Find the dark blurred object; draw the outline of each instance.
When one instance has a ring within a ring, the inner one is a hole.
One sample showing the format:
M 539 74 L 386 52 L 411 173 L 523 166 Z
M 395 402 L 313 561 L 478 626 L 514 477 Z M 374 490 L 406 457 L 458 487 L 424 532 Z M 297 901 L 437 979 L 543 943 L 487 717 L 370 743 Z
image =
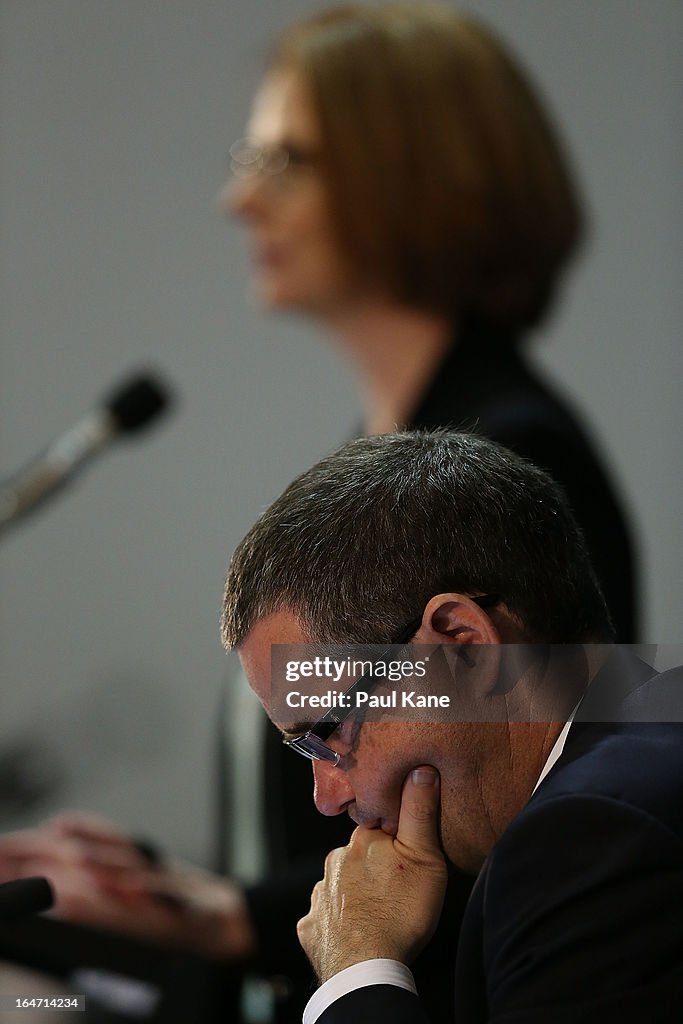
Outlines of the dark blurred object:
M 171 396 L 167 387 L 155 375 L 143 374 L 128 378 L 107 397 L 102 403 L 56 439 L 33 461 L 0 486 L 0 531 L 12 524 L 37 507 L 72 479 L 88 461 L 120 436 L 137 433 L 152 424 L 170 406 Z
M 163 863 L 164 857 L 159 844 L 145 837 L 131 837 L 131 843 L 139 854 L 146 860 L 150 867 L 155 867 L 159 866 Z
M 40 877 L 32 877 L 7 882 L 0 885 L 0 922 L 16 921 L 51 908 L 54 903 L 54 897 L 52 889 L 47 879 Z
M 134 433 L 145 428 L 161 415 L 169 406 L 171 398 L 168 387 L 152 374 L 131 377 L 116 389 L 104 403 L 104 407 L 113 422 L 116 433 Z
M 65 981 L 70 989 L 82 993 L 85 985 L 87 1020 L 125 1024 L 129 1020 L 143 1020 L 148 1024 L 185 1024 L 189 1021 L 200 1021 L 204 1024 L 220 1024 L 237 1019 L 237 993 L 235 977 L 229 965 L 150 945 L 131 938 L 66 923 L 48 918 L 37 918 L 8 925 L 0 924 L 0 959 L 24 965 Z M 113 1005 L 118 995 L 119 1007 Z
M 62 787 L 64 780 L 63 764 L 57 754 L 39 738 L 26 737 L 12 740 L 0 752 L 0 820 L 34 809 L 54 799 Z

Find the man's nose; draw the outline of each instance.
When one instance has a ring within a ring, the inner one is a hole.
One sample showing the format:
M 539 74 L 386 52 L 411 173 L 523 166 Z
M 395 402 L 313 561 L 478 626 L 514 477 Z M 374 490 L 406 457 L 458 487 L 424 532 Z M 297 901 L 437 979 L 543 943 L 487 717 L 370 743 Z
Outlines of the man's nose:
M 320 813 L 329 816 L 337 815 L 343 812 L 351 802 L 355 801 L 355 793 L 346 772 L 325 761 L 313 761 L 314 787 L 314 800 L 316 807 Z

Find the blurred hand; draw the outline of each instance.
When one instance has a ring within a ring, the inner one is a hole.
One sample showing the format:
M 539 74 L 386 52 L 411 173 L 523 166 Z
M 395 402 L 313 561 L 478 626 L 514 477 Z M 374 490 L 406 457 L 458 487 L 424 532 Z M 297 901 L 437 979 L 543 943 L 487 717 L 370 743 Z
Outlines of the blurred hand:
M 326 861 L 324 878 L 313 890 L 310 912 L 298 923 L 299 939 L 321 983 L 352 964 L 375 958 L 388 958 L 410 963 L 432 935 L 439 920 L 447 882 L 447 866 L 438 840 L 439 780 L 435 768 L 423 767 L 410 774 L 404 783 L 397 834 L 393 837 L 378 829 L 356 828 L 348 846 L 331 852 Z
M 0 882 L 39 874 L 47 877 L 56 893 L 55 916 L 80 924 L 121 932 L 148 941 L 184 949 L 218 959 L 241 958 L 255 952 L 256 940 L 242 891 L 230 881 L 176 860 L 154 865 L 128 838 L 109 822 L 93 816 L 67 815 L 52 820 L 40 828 L 8 834 L 0 839 Z

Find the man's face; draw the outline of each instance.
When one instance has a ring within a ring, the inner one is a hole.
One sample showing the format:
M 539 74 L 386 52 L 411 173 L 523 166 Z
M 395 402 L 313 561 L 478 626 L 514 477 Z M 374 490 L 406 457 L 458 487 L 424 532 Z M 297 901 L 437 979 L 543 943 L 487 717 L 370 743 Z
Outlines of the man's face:
M 465 870 L 476 872 L 497 837 L 495 810 L 489 804 L 498 797 L 498 788 L 488 771 L 497 759 L 490 756 L 492 749 L 500 750 L 506 747 L 504 725 L 486 726 L 467 723 L 385 722 L 366 722 L 358 729 L 343 727 L 327 741 L 343 755 L 344 769 L 322 761 L 313 761 L 314 798 L 318 811 L 329 816 L 346 811 L 354 822 L 369 828 L 379 828 L 391 835 L 396 835 L 402 785 L 407 774 L 418 765 L 431 764 L 439 771 L 441 779 L 441 833 L 444 850 L 451 861 Z M 239 654 L 250 684 L 271 717 L 271 644 L 304 644 L 310 642 L 293 613 L 280 610 L 258 621 L 240 647 Z

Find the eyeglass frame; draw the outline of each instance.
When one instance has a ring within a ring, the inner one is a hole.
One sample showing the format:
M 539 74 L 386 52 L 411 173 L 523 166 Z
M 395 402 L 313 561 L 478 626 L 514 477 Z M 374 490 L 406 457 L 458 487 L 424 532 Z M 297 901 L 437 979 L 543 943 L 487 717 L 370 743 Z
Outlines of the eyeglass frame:
M 334 707 L 327 711 L 310 729 L 298 736 L 283 738 L 283 744 L 302 756 L 313 761 L 324 761 L 338 767 L 343 756 L 324 742 L 350 717 L 355 709 L 353 700 L 348 699 L 360 692 L 370 692 L 377 684 L 375 673 L 378 666 L 383 663 L 393 654 L 412 639 L 422 623 L 422 615 L 413 619 L 398 632 L 396 636 L 373 662 L 369 670 L 365 673 L 342 694 L 341 707 Z M 502 598 L 497 594 L 484 594 L 469 598 L 482 609 L 493 607 L 501 602 Z

